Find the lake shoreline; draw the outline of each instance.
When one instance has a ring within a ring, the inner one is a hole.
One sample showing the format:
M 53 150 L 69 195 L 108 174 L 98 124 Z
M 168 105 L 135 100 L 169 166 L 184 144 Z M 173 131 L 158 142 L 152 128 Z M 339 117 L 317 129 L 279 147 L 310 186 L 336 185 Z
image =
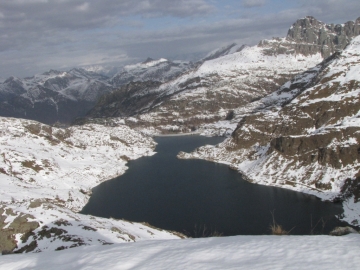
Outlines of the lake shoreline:
M 201 133 L 199 132 L 192 132 L 190 133 L 185 133 L 169 134 L 156 134 L 151 137 L 157 138 L 155 137 L 173 137 L 190 136 L 201 136 Z M 206 136 L 204 137 L 209 137 L 207 136 Z

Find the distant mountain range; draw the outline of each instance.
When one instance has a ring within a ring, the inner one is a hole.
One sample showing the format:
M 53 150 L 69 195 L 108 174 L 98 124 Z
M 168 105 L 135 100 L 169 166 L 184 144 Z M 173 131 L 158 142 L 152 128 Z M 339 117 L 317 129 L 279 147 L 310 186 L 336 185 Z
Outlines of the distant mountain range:
M 85 68 L 79 68 L 68 71 L 61 71 L 51 70 L 45 73 L 22 79 L 14 77 L 9 78 L 0 83 L 0 115 L 12 117 L 32 119 L 48 124 L 53 124 L 56 122 L 70 124 L 75 118 L 84 116 L 96 103 L 100 97 L 115 90 L 119 87 L 134 81 L 142 81 L 149 80 L 162 82 L 173 78 L 191 68 L 194 64 L 180 61 L 171 61 L 164 59 L 157 60 L 147 59 L 145 62 L 134 65 L 125 66 L 121 69 L 97 66 L 89 66 Z M 114 71 L 119 71 L 112 77 L 105 76 L 114 73 Z
M 137 116 L 136 126 L 140 126 L 150 119 L 157 132 L 184 131 L 196 129 L 205 123 L 211 123 L 224 118 L 232 110 L 274 91 L 293 76 L 317 64 L 336 51 L 344 48 L 354 36 L 359 34 L 359 19 L 342 24 L 325 24 L 309 16 L 295 22 L 290 28 L 286 37 L 260 41 L 257 46 L 250 47 L 243 45 L 231 44 L 211 52 L 201 60 L 195 63 L 162 59 L 154 60 L 150 58 L 144 62 L 119 68 L 96 65 L 64 72 L 54 70 L 25 79 L 10 77 L 0 84 L 0 115 L 32 119 L 51 124 L 58 122 L 70 124 L 74 119 L 85 116 L 90 109 L 86 117 L 122 117 Z M 172 118 L 171 111 L 180 113 Z M 131 93 L 119 94 L 131 89 Z M 106 98 L 98 99 L 106 94 L 110 94 Z M 144 112 L 152 114 L 145 117 Z

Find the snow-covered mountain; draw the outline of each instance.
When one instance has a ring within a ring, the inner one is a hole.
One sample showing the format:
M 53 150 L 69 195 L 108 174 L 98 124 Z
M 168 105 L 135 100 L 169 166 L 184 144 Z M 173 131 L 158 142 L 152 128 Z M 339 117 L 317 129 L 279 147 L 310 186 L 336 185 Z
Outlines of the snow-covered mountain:
M 78 117 L 84 116 L 96 103 L 99 98 L 105 94 L 109 93 L 123 85 L 133 82 L 150 80 L 163 82 L 171 79 L 183 73 L 192 67 L 192 63 L 177 61 L 169 61 L 165 59 L 154 60 L 149 59 L 144 62 L 126 66 L 118 72 L 119 68 L 96 65 L 64 71 L 51 70 L 47 72 L 23 79 L 14 77 L 9 78 L 0 83 L 0 115 L 5 116 L 31 119 L 50 124 L 57 122 L 66 123 L 68 124 Z M 111 74 L 112 78 L 108 77 Z
M 141 157 L 154 154 L 155 142 L 122 124 L 112 121 L 106 126 L 93 124 L 81 126 L 74 126 L 67 129 L 60 129 L 29 120 L 0 117 L 0 237 L 0 250 L 33 252 L 60 249 L 85 245 L 105 245 L 110 243 L 129 242 L 147 239 L 174 239 L 180 237 L 175 234 L 153 228 L 146 225 L 119 220 L 107 219 L 83 215 L 78 213 L 86 204 L 91 194 L 91 189 L 103 181 L 111 179 L 125 172 L 127 161 Z
M 230 138 L 218 146 L 205 146 L 190 154 L 180 153 L 179 158 L 200 158 L 228 164 L 240 171 L 252 182 L 261 184 L 279 186 L 315 195 L 326 200 L 343 201 L 344 209 L 344 219 L 355 226 L 360 224 L 360 192 L 359 179 L 360 165 L 359 161 L 360 125 L 360 37 L 358 36 L 341 52 L 336 53 L 317 66 L 298 75 L 283 85 L 280 89 L 249 106 L 247 114 L 241 120 Z
M 96 73 L 87 71 L 83 69 L 73 69 L 67 72 L 51 70 L 45 73 L 22 79 L 14 77 L 9 78 L 0 84 L 0 116 L 6 116 L 33 119 L 46 123 L 52 124 L 57 121 L 69 123 L 75 118 L 82 116 L 94 105 L 100 96 L 113 90 L 112 86 L 107 83 L 107 77 Z
M 360 19 L 341 25 L 328 25 L 317 20 L 312 17 L 306 17 L 295 22 L 289 30 L 286 38 L 275 38 L 271 40 L 263 40 L 256 46 L 249 47 L 232 44 L 214 51 L 208 55 L 207 60 L 197 65 L 195 69 L 186 72 L 174 79 L 149 88 L 147 82 L 143 88 L 139 84 L 136 89 L 129 93 L 124 87 L 108 95 L 108 103 L 100 102 L 94 109 L 89 112 L 88 117 L 114 117 L 135 116 L 126 121 L 129 126 L 141 128 L 146 127 L 144 131 L 155 133 L 182 132 L 187 132 L 198 129 L 204 124 L 212 123 L 229 117 L 233 111 L 274 91 L 297 74 L 310 68 L 321 62 L 328 53 L 332 53 L 348 44 L 349 40 L 359 32 Z M 132 110 L 124 110 L 123 104 L 132 104 Z M 118 95 L 126 91 L 127 95 Z M 153 130 L 148 130 L 151 125 Z
M 120 87 L 127 84 L 131 82 L 148 81 L 156 81 L 163 82 L 168 81 L 176 77 L 185 72 L 193 67 L 193 65 L 191 62 L 177 61 L 171 61 L 163 58 L 156 60 L 149 58 L 143 62 L 132 65 L 127 65 L 119 72 L 111 78 L 110 83 L 116 87 Z

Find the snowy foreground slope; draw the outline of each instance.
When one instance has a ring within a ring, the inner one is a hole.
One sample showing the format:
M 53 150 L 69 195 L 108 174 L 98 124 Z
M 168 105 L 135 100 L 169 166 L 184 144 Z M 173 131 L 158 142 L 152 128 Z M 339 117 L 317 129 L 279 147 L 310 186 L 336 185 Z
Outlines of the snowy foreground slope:
M 148 241 L 126 244 L 116 244 L 111 246 L 97 247 L 84 247 L 58 252 L 18 255 L 0 256 L 0 269 L 180 269 L 267 269 L 334 269 L 358 269 L 360 264 L 360 234 L 351 234 L 342 237 L 328 236 L 240 236 L 217 238 L 193 239 L 158 241 Z
M 12 250 L 17 246 L 17 251 L 38 251 L 62 249 L 72 246 L 89 245 L 133 241 L 144 239 L 169 239 L 178 237 L 168 232 L 158 230 L 141 224 L 87 216 L 76 213 L 81 210 L 88 200 L 91 193 L 91 189 L 103 181 L 111 179 L 125 172 L 127 161 L 141 157 L 154 154 L 155 143 L 151 138 L 147 138 L 121 124 L 113 127 L 97 125 L 74 126 L 67 129 L 59 129 L 29 120 L 0 117 L 0 250 Z
M 297 76 L 292 80 L 283 85 L 279 90 L 255 103 L 257 107 L 251 104 L 248 113 L 241 120 L 230 138 L 218 146 L 205 146 L 190 154 L 180 153 L 179 158 L 200 158 L 228 164 L 240 171 L 252 182 L 256 183 L 283 187 L 315 195 L 323 199 L 344 201 L 344 220 L 358 226 L 360 222 L 360 178 L 359 174 L 360 166 L 360 154 L 359 150 L 360 134 L 360 37 L 356 37 L 343 51 L 335 54 L 317 66 Z

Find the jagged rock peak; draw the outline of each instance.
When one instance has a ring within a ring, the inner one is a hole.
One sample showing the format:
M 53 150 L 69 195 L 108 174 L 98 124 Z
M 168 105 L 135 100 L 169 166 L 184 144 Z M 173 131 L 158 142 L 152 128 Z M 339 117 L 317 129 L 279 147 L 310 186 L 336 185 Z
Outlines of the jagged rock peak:
M 360 17 L 355 21 L 350 21 L 343 24 L 326 24 L 318 20 L 311 16 L 306 16 L 306 17 L 298 20 L 292 25 L 287 34 L 286 40 L 302 44 L 317 46 L 317 50 L 312 49 L 312 51 L 321 53 L 324 58 L 329 56 L 336 51 L 344 49 L 352 38 L 360 34 Z M 297 53 L 304 53 L 304 50 L 309 50 L 308 47 L 299 46 L 297 49 Z
M 150 62 L 154 61 L 154 59 L 150 57 L 149 57 L 143 62 L 142 63 L 142 64 L 146 64 Z

